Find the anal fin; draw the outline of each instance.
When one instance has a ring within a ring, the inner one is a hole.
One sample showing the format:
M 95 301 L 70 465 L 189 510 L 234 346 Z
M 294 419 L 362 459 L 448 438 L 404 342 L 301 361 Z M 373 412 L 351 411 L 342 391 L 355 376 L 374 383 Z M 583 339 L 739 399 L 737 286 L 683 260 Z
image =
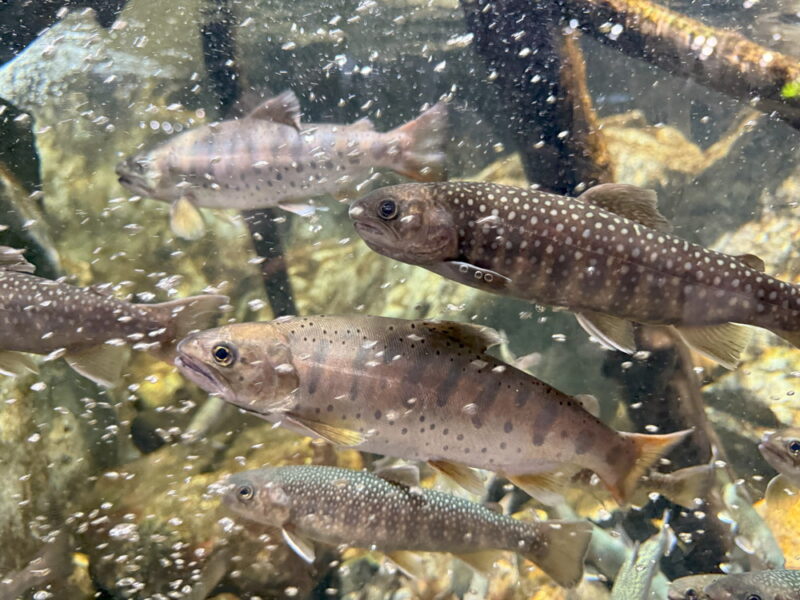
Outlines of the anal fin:
M 196 205 L 188 198 L 184 196 L 172 203 L 170 210 L 171 227 L 173 232 L 178 236 L 184 239 L 191 240 L 199 239 L 204 234 L 205 228 L 203 217 Z
M 484 482 L 475 470 L 460 464 L 441 460 L 432 460 L 427 462 L 432 468 L 446 476 L 468 491 L 476 495 L 482 495 L 484 492 Z
M 576 318 L 583 329 L 590 335 L 594 337 L 609 349 L 616 350 L 632 355 L 636 350 L 636 346 L 633 327 L 631 322 L 606 314 L 590 312 L 576 313 Z
M 487 575 L 491 573 L 495 564 L 501 556 L 501 552 L 496 550 L 487 550 L 478 552 L 471 553 L 455 554 L 455 556 L 482 574 Z
M 285 419 L 310 431 L 313 436 L 321 438 L 334 445 L 350 447 L 359 445 L 365 441 L 365 436 L 358 432 L 338 427 L 324 423 L 300 417 L 292 413 L 287 413 Z
M 34 373 L 38 372 L 38 368 L 36 362 L 29 356 L 23 353 L 10 351 L 0 351 L 0 374 L 12 377 L 23 375 L 29 373 Z
M 748 326 L 731 323 L 724 323 L 719 325 L 703 327 L 676 327 L 676 329 L 687 344 L 698 352 L 717 362 L 724 367 L 731 370 L 735 369 L 741 359 L 741 355 L 747 346 L 752 335 L 752 331 Z
M 119 382 L 123 366 L 127 363 L 129 355 L 129 348 L 125 345 L 102 344 L 79 351 L 68 351 L 64 358 L 73 370 L 101 386 L 109 388 L 114 386 Z

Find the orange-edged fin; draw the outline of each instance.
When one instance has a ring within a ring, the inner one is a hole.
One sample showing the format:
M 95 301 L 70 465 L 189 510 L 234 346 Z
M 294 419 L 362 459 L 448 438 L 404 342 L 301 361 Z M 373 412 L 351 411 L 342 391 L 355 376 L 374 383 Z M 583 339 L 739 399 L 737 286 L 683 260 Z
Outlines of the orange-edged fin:
M 440 181 L 446 179 L 445 164 L 446 155 L 444 151 L 447 126 L 447 106 L 441 102 L 426 111 L 417 118 L 386 134 L 389 138 L 400 137 L 402 150 L 399 157 L 399 161 L 394 161 L 387 166 L 399 173 L 410 178 L 423 182 Z
M 390 562 L 403 573 L 408 577 L 414 579 L 425 579 L 426 576 L 422 559 L 417 553 L 408 551 L 395 551 L 386 554 L 386 558 Z
M 502 556 L 501 551 L 493 550 L 487 550 L 478 552 L 471 553 L 455 554 L 455 556 L 480 573 L 487 575 L 491 573 L 496 563 Z
M 285 419 L 296 425 L 301 426 L 309 431 L 309 436 L 321 438 L 334 445 L 347 447 L 358 446 L 366 440 L 365 436 L 358 432 L 337 427 L 324 423 L 306 419 L 287 412 Z
M 715 468 L 713 464 L 705 464 L 685 468 L 669 473 L 660 473 L 654 472 L 645 478 L 643 487 L 650 491 L 656 491 L 678 505 L 690 508 L 695 506 L 696 499 L 703 499 L 707 497 L 715 481 Z
M 563 497 L 566 491 L 564 472 L 551 473 L 547 473 L 526 474 L 511 476 L 506 475 L 509 481 L 543 504 L 549 506 L 553 506 L 563 502 Z
M 635 459 L 632 466 L 627 473 L 621 473 L 616 482 L 605 482 L 616 501 L 622 506 L 626 504 L 633 491 L 640 483 L 640 479 L 655 462 L 692 433 L 693 429 L 689 429 L 667 434 L 655 434 L 619 433 L 633 443 L 635 450 Z
M 566 521 L 546 521 L 532 524 L 532 529 L 534 538 L 530 545 L 531 550 L 522 554 L 525 558 L 533 562 L 552 578 L 556 583 L 567 588 L 576 586 L 581 580 L 583 576 L 583 565 L 592 536 L 592 525 L 587 521 L 570 522 Z
M 713 360 L 729 370 L 735 369 L 741 360 L 741 355 L 747 346 L 752 336 L 752 331 L 750 327 L 733 323 L 724 323 L 719 325 L 704 327 L 675 327 L 683 339 L 691 348 Z
M 479 496 L 484 493 L 484 483 L 482 479 L 475 470 L 460 464 L 441 460 L 432 460 L 427 462 L 432 468 L 444 475 L 468 491 Z

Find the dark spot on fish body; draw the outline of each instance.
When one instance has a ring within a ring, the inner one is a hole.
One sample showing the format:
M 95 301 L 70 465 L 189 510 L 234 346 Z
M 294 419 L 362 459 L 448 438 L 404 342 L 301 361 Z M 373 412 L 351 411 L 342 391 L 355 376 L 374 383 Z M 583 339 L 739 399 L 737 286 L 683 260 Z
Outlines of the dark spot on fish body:
M 513 425 L 510 421 L 506 421 L 504 425 L 504 432 L 507 434 L 511 433 L 513 429 Z
M 595 434 L 592 430 L 584 429 L 576 437 L 574 446 L 576 455 L 582 455 L 589 451 L 593 447 Z
M 436 388 L 436 405 L 441 408 L 447 405 L 453 392 L 457 387 L 461 379 L 461 370 L 453 363 L 454 359 L 451 356 L 451 362 L 446 376 Z
M 533 432 L 532 441 L 535 446 L 539 446 L 543 445 L 546 437 L 557 418 L 558 414 L 558 410 L 557 406 L 554 402 L 548 401 L 541 403 L 541 407 L 536 416 L 533 423 Z

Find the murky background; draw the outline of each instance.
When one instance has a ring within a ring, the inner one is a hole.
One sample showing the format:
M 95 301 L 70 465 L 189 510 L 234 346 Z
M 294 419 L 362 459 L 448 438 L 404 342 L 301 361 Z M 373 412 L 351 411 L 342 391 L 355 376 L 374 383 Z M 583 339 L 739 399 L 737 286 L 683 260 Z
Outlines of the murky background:
M 499 355 L 565 392 L 597 396 L 603 420 L 624 431 L 696 427 L 694 441 L 671 456 L 672 468 L 708 463 L 716 445 L 719 474 L 714 497 L 696 509 L 677 509 L 670 521 L 679 541 L 660 565 L 667 579 L 698 572 L 751 570 L 774 567 L 782 551 L 787 569 L 800 564 L 800 503 L 773 510 L 761 499 L 774 472 L 755 448 L 765 432 L 799 424 L 800 352 L 759 329 L 737 371 L 724 370 L 666 338 L 642 339 L 645 352 L 631 357 L 591 343 L 570 314 L 480 292 L 371 252 L 351 228 L 346 203 L 327 199 L 327 210 L 305 218 L 278 210 L 259 216 L 271 238 L 257 248 L 243 215 L 233 210 L 205 211 L 207 233 L 197 241 L 181 240 L 170 231 L 168 203 L 133 195 L 117 182 L 116 164 L 144 148 L 193 127 L 242 114 L 263 99 L 290 88 L 300 99 L 304 123 L 350 123 L 367 116 L 381 132 L 397 127 L 442 98 L 450 109 L 447 151 L 448 176 L 576 193 L 589 182 L 570 147 L 555 158 L 531 158 L 532 150 L 560 139 L 552 121 L 532 122 L 541 98 L 512 97 L 482 46 L 502 43 L 503 27 L 481 38 L 480 6 L 448 0 L 371 2 L 313 0 L 275 1 L 131 0 L 127 2 L 10 3 L 0 8 L 0 244 L 25 248 L 39 275 L 83 286 L 110 282 L 117 297 L 140 301 L 163 301 L 203 292 L 231 296 L 230 320 L 269 320 L 281 314 L 360 314 L 473 321 L 504 331 L 509 341 Z M 393 572 L 361 549 L 323 547 L 312 567 L 293 554 L 274 530 L 236 519 L 207 488 L 230 473 L 264 465 L 317 463 L 362 468 L 377 459 L 294 435 L 212 399 L 165 363 L 135 352 L 120 387 L 104 391 L 57 360 L 40 364 L 40 374 L 0 379 L 0 572 L 31 578 L 25 598 L 412 598 L 605 598 L 614 577 L 594 565 L 577 591 L 559 589 L 539 570 L 501 561 L 487 578 L 443 554 L 427 560 L 427 578 L 413 580 Z M 567 19 L 547 26 L 559 40 L 567 30 L 583 51 L 588 90 L 596 115 L 606 179 L 654 189 L 677 235 L 730 254 L 756 254 L 778 278 L 800 284 L 799 133 L 785 118 L 627 55 L 585 33 Z M 797 50 L 800 5 L 775 0 L 756 2 L 670 2 L 672 9 L 790 55 Z M 661 497 L 634 511 L 607 510 L 582 491 L 569 501 L 609 533 L 622 553 L 653 534 L 668 502 Z M 545 81 L 563 67 L 552 45 L 529 34 L 508 55 L 508 69 L 525 60 L 539 61 Z M 382 174 L 370 187 L 404 181 L 399 175 Z M 515 507 L 530 517 L 540 509 L 517 498 Z M 486 497 L 497 502 L 506 493 L 500 482 Z M 29 567 L 35 556 L 43 557 L 45 573 Z M 521 10 L 522 3 L 502 2 L 501 10 Z

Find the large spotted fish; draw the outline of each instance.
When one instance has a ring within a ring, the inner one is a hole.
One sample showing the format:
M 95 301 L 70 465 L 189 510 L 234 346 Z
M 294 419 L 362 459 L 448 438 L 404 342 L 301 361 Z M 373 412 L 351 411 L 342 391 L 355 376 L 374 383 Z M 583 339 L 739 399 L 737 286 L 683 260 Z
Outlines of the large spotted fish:
M 412 460 L 426 461 L 480 494 L 481 488 L 465 465 L 499 472 L 537 496 L 557 488 L 555 473 L 587 468 L 595 472 L 619 501 L 624 502 L 649 466 L 685 436 L 687 432 L 653 435 L 622 433 L 610 428 L 585 410 L 579 401 L 492 357 L 484 351 L 498 341 L 495 333 L 485 328 L 450 322 L 414 321 L 366 316 L 282 318 L 272 322 L 235 324 L 191 335 L 179 343 L 176 363 L 186 376 L 208 391 L 260 417 L 303 433 L 364 451 Z
M 575 311 L 583 328 L 610 347 L 631 353 L 636 347 L 632 323 L 674 326 L 691 346 L 732 369 L 749 339 L 749 329 L 738 324 L 767 328 L 797 346 L 800 342 L 800 288 L 765 274 L 761 260 L 751 255 L 729 256 L 669 235 L 667 222 L 656 210 L 654 192 L 626 185 L 606 184 L 589 189 L 577 198 L 489 183 L 453 182 L 434 184 L 406 184 L 379 189 L 352 204 L 349 212 L 359 234 L 373 250 L 401 261 L 420 266 L 461 283 L 496 293 Z
M 781 570 L 777 569 L 724 575 L 697 575 L 684 577 L 676 580 L 671 585 L 668 596 L 670 600 L 800 600 L 800 570 Z
M 365 183 L 375 169 L 389 169 L 419 181 L 435 181 L 444 178 L 444 147 L 447 113 L 445 104 L 437 104 L 413 121 L 386 133 L 377 132 L 368 118 L 349 125 L 323 124 L 301 124 L 299 102 L 292 92 L 288 91 L 265 102 L 243 118 L 218 122 L 188 131 L 118 165 L 117 172 L 121 184 L 138 194 L 172 203 L 172 226 L 176 234 L 191 239 L 199 237 L 205 228 L 197 207 L 248 209 L 279 207 L 301 214 L 309 214 L 314 211 L 313 197 L 351 193 Z
M 229 479 L 223 502 L 235 512 L 251 520 L 280 528 L 286 541 L 307 561 L 314 561 L 313 542 L 373 549 L 386 553 L 402 566 L 413 561 L 408 552 L 449 552 L 461 556 L 471 564 L 490 567 L 497 550 L 516 552 L 538 565 L 558 583 L 568 587 L 576 585 L 581 579 L 584 558 L 593 531 L 589 522 L 545 521 L 523 522 L 493 511 L 482 505 L 459 497 L 420 487 L 414 468 L 388 469 L 379 474 L 334 467 L 309 465 L 258 469 L 235 474 Z
M 26 353 L 47 355 L 51 358 L 63 357 L 76 371 L 102 385 L 111 386 L 116 382 L 125 359 L 125 346 L 129 344 L 136 348 L 151 351 L 161 358 L 171 358 L 172 343 L 194 330 L 208 327 L 219 314 L 221 307 L 228 303 L 228 297 L 219 295 L 200 295 L 159 304 L 134 304 L 120 300 L 92 288 L 80 288 L 34 276 L 34 267 L 23 258 L 19 250 L 0 246 L 0 374 L 14 375 L 36 371 L 36 365 Z

